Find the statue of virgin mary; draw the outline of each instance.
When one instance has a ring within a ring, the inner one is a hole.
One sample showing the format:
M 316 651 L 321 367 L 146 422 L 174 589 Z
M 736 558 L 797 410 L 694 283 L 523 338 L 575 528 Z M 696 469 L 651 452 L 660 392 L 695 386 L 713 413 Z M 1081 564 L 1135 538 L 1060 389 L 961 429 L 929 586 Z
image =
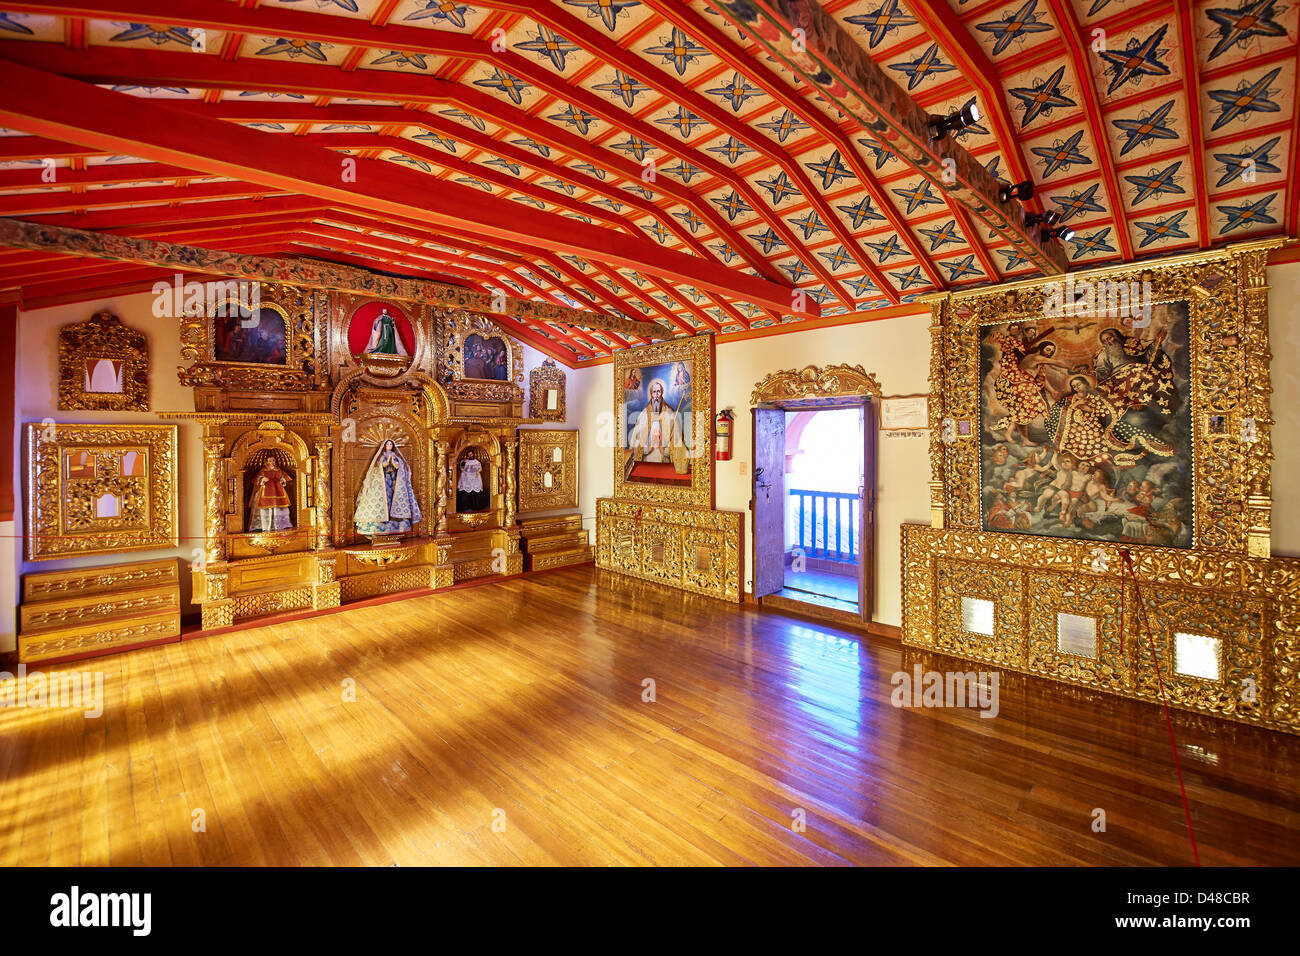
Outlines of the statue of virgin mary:
M 367 469 L 356 501 L 354 523 L 359 533 L 371 538 L 407 532 L 422 518 L 413 489 L 410 468 L 392 439 L 387 439 L 377 450 Z

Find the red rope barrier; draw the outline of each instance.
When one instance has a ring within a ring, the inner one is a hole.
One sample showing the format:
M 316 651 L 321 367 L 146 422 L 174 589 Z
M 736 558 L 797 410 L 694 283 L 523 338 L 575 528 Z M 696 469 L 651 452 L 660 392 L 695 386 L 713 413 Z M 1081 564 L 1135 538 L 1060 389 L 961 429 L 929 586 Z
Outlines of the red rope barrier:
M 1135 595 L 1142 626 L 1146 633 L 1151 652 L 1168 731 L 1175 769 L 1180 791 L 1194 864 L 1199 867 L 1199 855 L 1190 810 L 1180 763 L 1172 720 L 1155 645 L 1141 593 L 1139 579 L 1136 571 L 1132 564 L 1130 553 L 1127 549 L 1121 549 L 1120 553 L 1124 562 L 1122 570 L 1122 589 L 1124 585 L 1124 568 L 1133 573 L 1135 584 Z M 1123 617 L 1123 590 L 1121 596 L 1121 653 L 1122 649 Z

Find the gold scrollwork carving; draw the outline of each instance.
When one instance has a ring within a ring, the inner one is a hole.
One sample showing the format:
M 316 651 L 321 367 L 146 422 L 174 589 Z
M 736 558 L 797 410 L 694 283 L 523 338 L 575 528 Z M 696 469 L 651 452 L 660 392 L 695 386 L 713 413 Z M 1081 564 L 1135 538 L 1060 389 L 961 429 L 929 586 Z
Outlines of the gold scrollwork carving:
M 577 430 L 545 429 L 528 429 L 519 431 L 519 510 L 524 513 L 578 507 L 578 482 L 577 478 L 578 434 Z
M 566 376 L 553 359 L 548 358 L 530 372 L 528 395 L 530 419 L 547 422 L 564 422 L 566 418 Z M 555 392 L 555 408 L 548 407 L 551 403 L 550 392 Z
M 178 544 L 176 426 L 31 423 L 27 424 L 27 501 L 26 546 L 28 560 L 39 561 L 74 555 L 174 547 Z
M 772 402 L 786 402 L 795 400 L 870 395 L 880 399 L 883 393 L 880 385 L 873 374 L 869 373 L 860 365 L 841 364 L 821 367 L 810 365 L 799 370 L 789 369 L 770 374 L 757 383 L 751 394 L 751 406 Z
M 123 325 L 117 317 L 102 310 L 83 322 L 65 326 L 60 329 L 58 343 L 58 408 L 64 410 L 148 411 L 149 407 L 148 347 L 145 335 Z

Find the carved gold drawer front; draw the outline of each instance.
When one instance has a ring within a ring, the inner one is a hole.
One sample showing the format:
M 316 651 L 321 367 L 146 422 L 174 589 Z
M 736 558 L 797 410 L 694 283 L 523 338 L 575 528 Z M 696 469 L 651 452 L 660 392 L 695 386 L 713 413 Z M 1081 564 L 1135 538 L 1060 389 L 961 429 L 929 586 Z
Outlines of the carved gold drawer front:
M 175 558 L 162 560 L 26 574 L 23 580 L 23 603 L 72 597 L 84 597 L 89 595 L 179 584 L 179 561 Z
M 23 632 L 89 625 L 107 619 L 158 613 L 164 611 L 179 611 L 179 592 L 175 586 L 136 591 L 111 593 L 98 596 L 72 597 L 23 605 L 20 610 L 20 625 Z
M 179 610 L 164 613 L 108 622 L 96 627 L 84 626 L 20 634 L 18 641 L 20 661 L 28 662 L 46 660 L 180 636 L 181 620 Z

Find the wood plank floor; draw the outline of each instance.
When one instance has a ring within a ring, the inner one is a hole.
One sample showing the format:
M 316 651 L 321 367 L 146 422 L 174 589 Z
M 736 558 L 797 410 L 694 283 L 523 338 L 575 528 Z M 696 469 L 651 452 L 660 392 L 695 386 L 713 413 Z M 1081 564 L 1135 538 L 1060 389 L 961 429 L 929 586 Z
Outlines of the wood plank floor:
M 106 709 L 99 720 L 61 709 L 0 708 L 0 863 L 7 865 L 388 864 L 1178 864 L 1192 859 L 1160 708 L 1003 673 L 996 719 L 963 709 L 894 709 L 890 676 L 917 663 L 936 665 L 893 644 L 767 611 L 742 609 L 594 571 L 588 566 L 63 666 L 62 670 L 104 671 Z M 1203 864 L 1300 863 L 1300 739 L 1180 714 L 1175 724 Z M 1106 811 L 1106 832 L 1092 830 L 1095 808 Z M 644 701 L 646 679 L 654 680 L 655 701 Z

